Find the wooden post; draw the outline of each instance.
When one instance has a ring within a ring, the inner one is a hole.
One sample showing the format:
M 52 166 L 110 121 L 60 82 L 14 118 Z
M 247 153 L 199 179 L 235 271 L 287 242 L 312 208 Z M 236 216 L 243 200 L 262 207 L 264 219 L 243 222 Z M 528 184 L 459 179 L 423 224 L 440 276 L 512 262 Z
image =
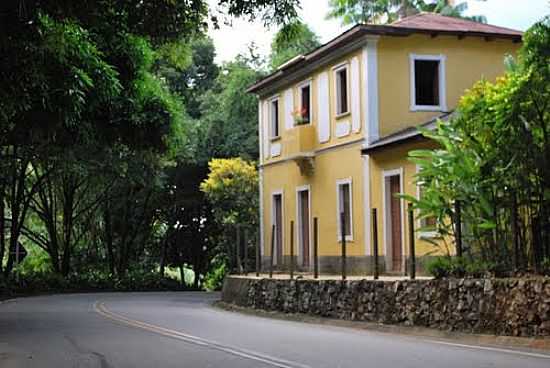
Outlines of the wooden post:
M 237 274 L 241 274 L 242 267 L 241 265 L 240 248 L 241 244 L 240 231 L 240 226 L 238 223 L 236 226 L 236 249 L 235 253 L 236 259 Z
M 410 255 L 409 253 L 410 259 L 410 278 L 415 280 L 416 275 L 416 271 L 415 248 L 415 241 L 414 218 L 414 214 L 412 202 L 408 204 L 409 231 Z
M 248 275 L 248 228 L 245 227 L 244 232 L 244 256 L 243 271 L 245 275 Z
M 341 253 L 341 266 L 342 280 L 346 280 L 346 237 L 345 232 L 346 234 L 345 227 L 346 223 L 345 220 L 345 216 L 344 212 L 341 212 L 341 248 L 342 248 Z
M 290 279 L 293 279 L 294 273 L 294 221 L 291 221 L 290 224 Z
M 314 277 L 316 280 L 319 276 L 318 252 L 318 218 L 316 217 L 315 216 L 313 225 L 314 225 L 313 233 L 314 239 L 313 259 L 314 271 Z
M 455 200 L 454 206 L 455 208 L 455 225 L 456 245 L 456 249 L 457 257 L 461 257 L 463 256 L 462 239 L 462 235 L 461 212 L 461 204 L 459 200 Z
M 261 234 L 258 234 L 256 238 L 257 238 L 256 247 L 256 251 L 255 258 L 256 260 L 255 265 L 256 273 L 256 277 L 259 277 L 260 275 L 261 261 Z
M 511 221 L 512 221 L 511 228 L 514 246 L 514 267 L 516 272 L 518 272 L 520 268 L 519 242 L 518 224 L 517 207 L 517 203 L 515 193 L 512 204 L 512 208 Z
M 379 275 L 378 254 L 378 234 L 377 209 L 373 207 L 372 212 L 372 217 L 373 239 L 373 250 L 374 266 L 373 277 L 375 280 L 379 279 Z
M 275 224 L 273 224 L 272 227 L 271 245 L 270 264 L 269 277 L 272 278 L 273 276 L 274 255 L 275 243 Z

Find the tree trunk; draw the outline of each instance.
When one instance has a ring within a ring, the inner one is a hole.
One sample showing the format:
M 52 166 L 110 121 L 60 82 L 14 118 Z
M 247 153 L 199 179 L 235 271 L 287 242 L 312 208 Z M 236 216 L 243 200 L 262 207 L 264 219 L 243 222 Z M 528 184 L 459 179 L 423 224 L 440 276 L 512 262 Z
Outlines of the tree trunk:
M 115 262 L 113 246 L 113 238 L 112 229 L 111 214 L 108 202 L 104 207 L 105 236 L 107 249 L 109 266 L 109 270 L 111 275 L 115 275 L 116 270 L 115 269 Z
M 5 251 L 5 239 L 6 241 L 5 232 L 5 210 L 4 191 L 4 187 L 0 185 L 0 273 L 4 272 L 3 271 L 3 262 Z

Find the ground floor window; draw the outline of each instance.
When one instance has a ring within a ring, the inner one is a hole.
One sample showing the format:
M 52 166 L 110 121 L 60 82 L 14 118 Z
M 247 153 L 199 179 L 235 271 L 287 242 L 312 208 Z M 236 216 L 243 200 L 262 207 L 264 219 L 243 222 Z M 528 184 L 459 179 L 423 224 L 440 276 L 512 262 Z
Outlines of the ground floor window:
M 338 239 L 341 239 L 343 232 L 347 240 L 352 240 L 353 236 L 352 215 L 352 184 L 351 179 L 346 179 L 337 181 L 337 212 L 338 234 Z M 344 219 L 343 222 L 344 227 L 342 230 L 342 215 Z

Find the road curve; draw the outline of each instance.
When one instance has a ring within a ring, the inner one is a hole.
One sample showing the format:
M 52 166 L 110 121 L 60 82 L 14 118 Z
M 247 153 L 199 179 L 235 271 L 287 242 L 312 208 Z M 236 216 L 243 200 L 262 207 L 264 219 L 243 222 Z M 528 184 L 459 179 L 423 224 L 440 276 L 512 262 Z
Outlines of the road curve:
M 499 348 L 465 346 L 377 332 L 283 321 L 238 314 L 214 309 L 210 305 L 220 295 L 204 293 L 110 293 L 106 294 L 77 294 L 24 298 L 0 304 L 0 367 L 81 368 L 193 368 L 212 367 L 235 368 L 263 368 L 272 367 L 287 368 L 426 367 L 462 368 L 467 367 L 529 368 L 550 367 L 550 355 L 527 351 L 518 351 Z

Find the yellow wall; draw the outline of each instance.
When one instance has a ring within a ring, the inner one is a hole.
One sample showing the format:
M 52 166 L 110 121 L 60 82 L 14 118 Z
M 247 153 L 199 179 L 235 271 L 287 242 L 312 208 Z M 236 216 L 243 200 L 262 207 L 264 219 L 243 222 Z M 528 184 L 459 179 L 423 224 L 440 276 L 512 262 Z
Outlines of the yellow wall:
M 350 65 L 352 58 L 357 57 L 359 64 L 360 75 L 362 80 L 362 51 L 358 50 L 342 57 L 328 66 L 319 69 L 306 78 L 287 86 L 276 93 L 271 95 L 262 101 L 267 101 L 276 96 L 279 98 L 279 124 L 280 138 L 269 142 L 282 144 L 282 155 L 275 157 L 264 157 L 264 162 L 272 162 L 284 160 L 288 155 L 285 144 L 291 138 L 292 132 L 285 128 L 285 102 L 284 93 L 289 88 L 293 88 L 294 105 L 292 110 L 298 110 L 300 106 L 300 97 L 299 86 L 307 80 L 311 80 L 311 92 L 312 96 L 311 103 L 312 114 L 311 125 L 318 127 L 318 80 L 319 74 L 325 72 L 329 75 L 330 117 L 330 140 L 321 144 L 316 136 L 316 149 L 322 149 L 342 144 L 362 138 L 363 130 L 361 129 L 357 132 L 350 131 L 349 135 L 342 137 L 335 137 L 336 124 L 340 121 L 349 121 L 350 125 L 352 120 L 351 105 L 351 99 L 349 105 L 350 113 L 342 117 L 336 117 L 335 94 L 335 75 L 333 67 L 345 63 Z M 364 111 L 364 107 L 360 104 L 361 123 L 363 121 Z M 348 80 L 348 95 L 351 94 L 350 80 Z M 360 101 L 363 101 L 363 92 L 360 88 Z M 265 116 L 269 120 L 269 113 Z
M 348 241 L 347 254 L 351 256 L 358 255 L 364 255 L 363 209 L 363 184 L 362 157 L 360 153 L 360 144 L 318 154 L 315 159 L 315 173 L 310 177 L 301 176 L 296 162 L 290 161 L 282 162 L 264 167 L 263 186 L 264 220 L 264 255 L 270 255 L 270 250 L 272 215 L 272 193 L 283 190 L 284 248 L 284 254 L 288 256 L 290 247 L 290 220 L 295 222 L 295 254 L 297 254 L 298 244 L 296 204 L 296 188 L 305 185 L 310 185 L 311 195 L 311 218 L 317 217 L 319 222 L 319 255 L 340 255 L 340 244 L 337 238 L 337 180 L 352 178 L 352 197 L 353 241 Z M 311 247 L 314 242 L 311 237 Z M 313 219 L 310 224 L 313 228 Z
M 296 163 L 289 159 L 291 145 L 289 141 L 296 138 L 295 129 L 285 130 L 284 91 L 290 87 L 294 88 L 294 110 L 298 109 L 300 103 L 298 87 L 305 78 L 279 91 L 279 117 L 281 137 L 276 142 L 282 144 L 282 155 L 267 159 L 262 151 L 263 175 L 263 195 L 264 255 L 269 255 L 271 234 L 272 192 L 283 190 L 284 254 L 289 255 L 290 220 L 295 222 L 295 245 L 298 250 L 296 208 L 296 188 L 305 185 L 311 185 L 311 217 L 319 217 L 319 256 L 340 255 L 340 247 L 337 237 L 337 206 L 336 180 L 352 177 L 353 207 L 353 240 L 348 247 L 348 255 L 365 256 L 364 219 L 365 210 L 363 198 L 363 158 L 360 151 L 363 142 L 365 117 L 364 102 L 365 87 L 361 76 L 360 100 L 361 130 L 338 139 L 335 135 L 335 128 L 338 120 L 335 116 L 334 66 L 350 61 L 354 57 L 358 57 L 360 73 L 364 71 L 362 50 L 357 50 L 316 71 L 310 76 L 312 100 L 312 124 L 315 130 L 318 126 L 317 95 L 319 74 L 325 71 L 329 74 L 331 131 L 329 142 L 319 143 L 316 130 L 313 150 L 315 154 L 313 176 L 302 176 Z M 504 40 L 486 41 L 482 38 L 467 37 L 460 40 L 456 37 L 415 35 L 408 37 L 381 37 L 378 42 L 379 120 L 380 138 L 404 128 L 417 125 L 441 114 L 441 112 L 410 112 L 410 54 L 446 55 L 446 96 L 447 110 L 453 110 L 463 93 L 482 77 L 491 80 L 504 72 L 503 59 L 506 53 L 515 53 L 520 45 Z M 404 189 L 407 194 L 417 195 L 416 187 L 413 183 L 416 166 L 407 160 L 407 154 L 410 149 L 434 146 L 428 143 L 416 143 L 382 151 L 370 156 L 370 194 L 371 208 L 379 208 L 379 239 L 380 255 L 384 254 L 382 199 L 382 171 L 402 168 L 404 175 Z M 435 247 L 425 240 L 417 238 L 417 255 L 431 254 Z M 403 211 L 405 241 L 404 254 L 408 254 L 408 228 L 406 212 Z M 352 121 L 351 114 L 341 119 Z
M 384 37 L 380 39 L 378 46 L 379 82 L 380 136 L 382 137 L 409 126 L 418 125 L 442 113 L 440 112 L 410 112 L 410 77 L 409 54 L 418 54 L 435 55 L 442 54 L 446 56 L 446 90 L 447 110 L 451 111 L 455 108 L 461 96 L 477 81 L 484 78 L 491 81 L 504 73 L 504 56 L 509 53 L 514 54 L 521 45 L 510 40 L 497 40 L 487 41 L 479 37 L 467 37 L 461 40 L 456 37 L 444 36 L 432 38 L 428 35 L 417 35 L 403 38 L 393 37 Z
M 381 255 L 385 254 L 384 228 L 384 219 L 385 215 L 384 211 L 383 180 L 384 171 L 402 170 L 403 174 L 403 185 L 404 193 L 417 197 L 417 188 L 414 182 L 417 169 L 415 164 L 407 159 L 409 151 L 417 149 L 432 149 L 437 147 L 434 142 L 424 141 L 426 142 L 416 143 L 404 144 L 396 148 L 387 149 L 370 155 L 370 169 L 371 207 L 377 209 L 378 215 L 377 214 L 379 254 Z M 415 242 L 415 247 L 417 256 L 445 253 L 444 242 L 439 241 L 440 246 L 437 246 L 421 237 L 419 233 L 416 233 Z M 405 241 L 403 254 L 409 255 L 409 225 L 406 201 L 402 200 L 402 216 L 404 237 Z M 414 227 L 418 228 L 419 225 L 417 220 Z

